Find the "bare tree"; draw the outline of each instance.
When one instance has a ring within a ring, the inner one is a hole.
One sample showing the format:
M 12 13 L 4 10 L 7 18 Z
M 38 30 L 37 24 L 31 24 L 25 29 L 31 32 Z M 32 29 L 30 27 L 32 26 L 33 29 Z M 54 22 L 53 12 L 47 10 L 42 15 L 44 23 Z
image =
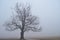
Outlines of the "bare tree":
M 32 15 L 30 11 L 31 8 L 30 5 L 26 6 L 18 5 L 18 3 L 17 3 L 14 9 L 16 13 L 16 15 L 14 15 L 11 21 L 6 23 L 6 29 L 9 31 L 13 31 L 17 29 L 20 29 L 21 33 L 21 38 L 19 39 L 24 39 L 24 32 L 29 31 L 30 30 L 35 32 L 40 31 L 40 27 L 37 25 L 39 25 L 39 21 L 38 17 Z

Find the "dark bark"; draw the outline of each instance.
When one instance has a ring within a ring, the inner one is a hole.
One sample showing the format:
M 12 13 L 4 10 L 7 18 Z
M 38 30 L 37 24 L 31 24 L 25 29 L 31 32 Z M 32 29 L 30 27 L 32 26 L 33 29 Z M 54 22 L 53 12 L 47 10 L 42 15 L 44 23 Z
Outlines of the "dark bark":
M 25 32 L 21 31 L 21 38 L 19 39 L 24 40 L 24 33 Z
M 24 40 L 24 22 L 22 25 L 21 34 L 21 38 L 19 39 Z

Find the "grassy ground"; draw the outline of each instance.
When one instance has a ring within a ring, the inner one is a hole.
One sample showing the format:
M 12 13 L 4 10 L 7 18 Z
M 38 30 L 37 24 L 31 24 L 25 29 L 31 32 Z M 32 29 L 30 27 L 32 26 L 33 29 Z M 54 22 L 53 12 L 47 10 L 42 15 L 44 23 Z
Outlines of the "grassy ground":
M 25 40 L 60 40 L 60 37 L 56 38 L 58 37 L 53 37 L 55 38 L 52 37 L 50 38 L 29 38 Z M 21 40 L 19 39 L 0 39 L 1 40 Z
M 60 39 L 25 39 L 28 40 L 60 40 Z M 0 39 L 1 40 L 21 40 L 19 39 Z

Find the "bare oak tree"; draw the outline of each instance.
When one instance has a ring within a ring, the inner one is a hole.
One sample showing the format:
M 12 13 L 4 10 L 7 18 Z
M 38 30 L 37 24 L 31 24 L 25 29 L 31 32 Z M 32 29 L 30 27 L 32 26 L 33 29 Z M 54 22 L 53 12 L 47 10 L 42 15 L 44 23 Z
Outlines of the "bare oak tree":
M 18 5 L 18 3 L 17 3 L 14 9 L 16 13 L 16 16 L 15 14 L 10 22 L 8 21 L 6 24 L 6 29 L 9 31 L 13 31 L 17 29 L 20 29 L 21 33 L 21 38 L 19 39 L 24 39 L 24 32 L 29 31 L 30 30 L 35 32 L 40 31 L 40 27 L 37 25 L 39 25 L 39 21 L 38 17 L 32 15 L 30 9 L 31 11 L 31 9 L 30 5 L 26 6 Z

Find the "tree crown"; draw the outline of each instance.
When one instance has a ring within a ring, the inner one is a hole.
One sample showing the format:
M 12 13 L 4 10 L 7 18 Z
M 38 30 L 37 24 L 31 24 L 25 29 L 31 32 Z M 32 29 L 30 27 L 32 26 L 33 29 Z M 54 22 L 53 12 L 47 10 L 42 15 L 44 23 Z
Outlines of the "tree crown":
M 6 23 L 6 26 L 7 30 L 12 31 L 18 29 L 25 31 L 23 32 L 31 30 L 32 31 L 40 31 L 42 29 L 40 28 L 39 27 L 39 21 L 38 17 L 32 15 L 30 9 L 31 9 L 30 5 L 26 6 L 21 5 L 17 5 L 19 4 L 17 3 L 14 9 L 16 13 L 15 17 L 14 15 L 11 21 Z

